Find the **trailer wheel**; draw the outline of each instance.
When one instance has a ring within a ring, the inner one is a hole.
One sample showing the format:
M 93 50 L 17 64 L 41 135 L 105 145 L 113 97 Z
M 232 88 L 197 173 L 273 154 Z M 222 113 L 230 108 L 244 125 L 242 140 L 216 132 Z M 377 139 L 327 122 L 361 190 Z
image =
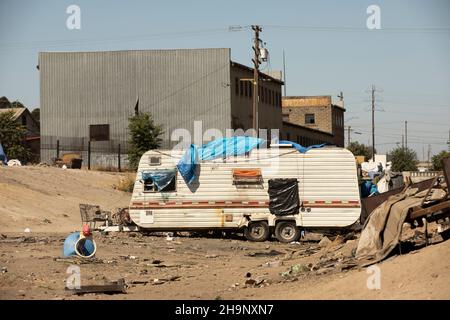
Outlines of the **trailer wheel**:
M 267 240 L 269 238 L 270 234 L 269 227 L 266 221 L 253 221 L 255 222 L 250 222 L 248 226 L 244 229 L 244 234 L 247 240 L 258 242 L 262 242 Z
M 283 243 L 288 243 L 296 241 L 300 238 L 301 233 L 295 222 L 296 221 L 282 221 L 278 222 L 275 228 L 275 236 L 277 240 Z

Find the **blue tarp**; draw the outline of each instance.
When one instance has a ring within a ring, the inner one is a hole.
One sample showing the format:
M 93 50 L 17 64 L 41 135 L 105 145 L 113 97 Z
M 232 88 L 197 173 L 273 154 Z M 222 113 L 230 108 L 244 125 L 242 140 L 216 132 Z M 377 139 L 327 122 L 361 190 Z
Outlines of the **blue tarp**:
M 2 162 L 6 165 L 8 161 L 7 157 L 5 153 L 1 143 L 0 144 L 0 162 Z
M 376 185 L 371 182 L 373 181 L 368 180 L 361 184 L 360 188 L 361 192 L 361 198 L 365 198 L 370 196 L 379 194 L 379 192 Z
M 208 143 L 199 148 L 193 144 L 191 145 L 177 165 L 178 170 L 186 182 L 189 184 L 193 183 L 197 178 L 196 172 L 199 161 L 206 160 L 211 160 L 219 158 L 227 158 L 231 156 L 236 156 L 244 154 L 250 151 L 254 148 L 263 143 L 263 139 L 245 136 L 236 136 L 238 137 L 224 138 L 215 140 Z
M 163 190 L 165 187 L 169 185 L 176 174 L 176 170 L 172 170 L 168 169 L 170 170 L 162 170 L 147 172 L 146 171 L 142 172 L 142 179 L 145 180 L 149 178 L 151 178 L 156 186 L 157 186 L 158 190 L 159 191 Z
M 212 160 L 218 158 L 227 158 L 231 156 L 235 156 L 244 154 L 250 151 L 254 148 L 262 144 L 264 140 L 257 138 L 245 136 L 236 136 L 238 137 L 224 138 L 212 141 L 199 148 L 194 144 L 191 145 L 177 165 L 177 168 L 187 184 L 193 183 L 197 178 L 197 171 L 200 160 Z M 278 144 L 290 144 L 297 150 L 302 153 L 304 153 L 311 149 L 325 146 L 325 144 L 315 145 L 304 147 L 299 144 L 289 141 L 281 140 Z
M 327 144 L 312 145 L 308 147 L 304 147 L 297 143 L 285 140 L 281 140 L 280 142 L 279 140 L 279 144 L 291 144 L 295 149 L 301 153 L 305 153 L 310 150 L 314 148 L 320 148 L 325 146 Z

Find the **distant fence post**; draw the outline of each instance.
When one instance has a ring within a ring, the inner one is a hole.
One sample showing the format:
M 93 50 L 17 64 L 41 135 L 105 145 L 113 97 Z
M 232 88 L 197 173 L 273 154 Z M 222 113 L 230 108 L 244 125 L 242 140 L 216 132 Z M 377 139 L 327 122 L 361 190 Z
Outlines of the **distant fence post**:
M 57 140 L 56 151 L 56 156 L 57 160 L 59 158 L 60 146 L 59 140 Z
M 121 172 L 121 146 L 119 142 L 118 147 L 118 171 Z
M 88 144 L 88 170 L 92 169 L 91 168 L 91 142 L 89 139 Z

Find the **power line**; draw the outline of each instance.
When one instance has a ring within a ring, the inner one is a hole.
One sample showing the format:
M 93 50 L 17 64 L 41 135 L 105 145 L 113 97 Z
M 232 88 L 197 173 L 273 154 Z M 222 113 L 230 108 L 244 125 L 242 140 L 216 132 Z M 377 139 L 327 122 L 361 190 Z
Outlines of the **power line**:
M 303 31 L 341 32 L 372 32 L 374 31 L 367 28 L 361 27 L 337 26 L 317 26 L 283 25 L 262 25 L 266 28 L 283 29 L 288 29 Z M 387 28 L 377 29 L 376 32 L 385 33 L 446 33 L 450 32 L 450 27 L 389 27 Z
M 191 36 L 196 36 L 211 35 L 221 33 L 226 33 L 232 31 L 228 28 L 220 28 L 202 29 L 183 31 L 178 31 L 158 33 L 136 35 L 112 37 L 100 39 L 89 39 L 89 38 L 70 40 L 64 40 L 62 39 L 58 40 L 40 41 L 18 42 L 0 43 L 0 49 L 29 49 L 45 47 L 57 47 L 74 46 L 94 43 L 94 44 L 114 42 L 140 41 L 142 40 L 158 38 L 173 38 Z

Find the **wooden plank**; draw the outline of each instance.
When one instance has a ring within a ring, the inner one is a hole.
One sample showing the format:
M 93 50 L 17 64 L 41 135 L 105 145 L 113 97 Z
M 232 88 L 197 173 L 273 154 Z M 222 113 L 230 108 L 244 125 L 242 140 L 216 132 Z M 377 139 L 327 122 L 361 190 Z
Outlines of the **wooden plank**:
M 116 293 L 126 293 L 126 289 L 125 282 L 123 278 L 117 280 L 117 282 L 112 282 L 108 284 L 100 285 L 90 285 L 80 286 L 80 288 L 75 288 L 71 289 L 66 287 L 65 290 L 70 292 L 73 294 L 97 293 L 113 294 Z
M 413 220 L 423 216 L 426 216 L 438 211 L 445 209 L 450 208 L 450 200 L 446 200 L 448 201 L 445 201 L 429 207 L 417 210 L 411 212 L 409 216 L 409 219 Z

